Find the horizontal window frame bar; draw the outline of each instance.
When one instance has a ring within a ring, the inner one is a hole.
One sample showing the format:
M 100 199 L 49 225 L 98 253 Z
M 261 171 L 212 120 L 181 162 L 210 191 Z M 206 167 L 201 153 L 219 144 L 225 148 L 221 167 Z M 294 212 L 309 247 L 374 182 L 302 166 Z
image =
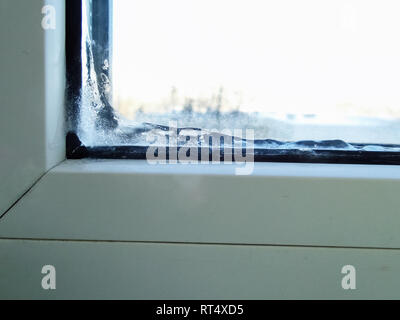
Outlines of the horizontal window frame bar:
M 355 164 L 392 165 L 400 165 L 400 152 L 382 151 L 348 150 L 297 149 L 275 149 L 259 148 L 255 147 L 248 155 L 252 156 L 254 162 L 281 162 L 304 163 L 322 163 Z M 149 146 L 134 146 L 130 145 L 118 146 L 85 146 L 74 133 L 67 134 L 67 159 L 121 159 L 146 160 Z M 221 148 L 196 147 L 198 156 L 197 160 L 201 161 L 201 154 L 208 154 L 208 161 L 217 160 L 223 162 L 226 156 L 227 160 L 235 160 L 233 156 L 235 152 L 240 154 L 240 149 L 230 148 Z M 177 159 L 177 155 L 182 148 L 189 148 L 188 146 L 168 147 L 156 146 L 152 145 L 152 149 L 161 148 L 165 148 L 167 162 L 169 158 L 171 148 L 175 159 Z M 349 144 L 359 148 L 364 144 Z M 241 151 L 244 156 L 246 155 L 246 150 L 244 147 Z M 218 160 L 214 157 L 219 154 Z M 227 153 L 228 150 L 232 151 Z

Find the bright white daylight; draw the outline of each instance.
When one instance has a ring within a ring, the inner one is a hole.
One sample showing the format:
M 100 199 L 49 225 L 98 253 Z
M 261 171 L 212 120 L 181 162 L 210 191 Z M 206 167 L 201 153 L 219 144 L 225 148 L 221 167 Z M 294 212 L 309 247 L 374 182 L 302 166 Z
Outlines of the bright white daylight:
M 257 138 L 269 138 L 285 140 L 314 139 L 342 139 L 351 142 L 374 143 L 400 143 L 400 2 L 396 0 L 172 0 L 116 0 L 113 7 L 113 105 L 123 115 L 132 120 L 167 123 L 170 118 L 182 113 L 182 125 L 215 126 L 215 116 L 220 127 L 255 127 Z

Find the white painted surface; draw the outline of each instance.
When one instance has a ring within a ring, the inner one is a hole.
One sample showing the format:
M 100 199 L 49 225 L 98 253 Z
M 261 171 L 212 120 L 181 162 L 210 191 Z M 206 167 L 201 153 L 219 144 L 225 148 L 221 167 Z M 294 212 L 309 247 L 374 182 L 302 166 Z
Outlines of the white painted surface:
M 84 159 L 82 160 L 69 160 L 56 167 L 54 172 L 61 173 L 76 173 L 89 174 L 98 173 L 121 174 L 138 174 L 163 175 L 167 174 L 188 175 L 216 175 L 231 176 L 235 174 L 235 168 L 244 167 L 244 163 L 230 164 L 190 164 L 184 163 L 168 165 L 149 165 L 147 161 L 125 160 L 102 160 Z M 258 162 L 254 164 L 254 171 L 252 176 L 257 177 L 316 178 L 345 179 L 343 180 L 360 179 L 379 180 L 383 179 L 392 180 L 400 180 L 400 166 L 390 165 L 325 164 L 305 163 L 288 163 Z
M 234 176 L 229 170 L 233 171 L 233 166 L 220 165 L 198 166 L 151 166 L 142 161 L 66 161 L 48 173 L 0 222 L 0 237 L 52 239 L 72 239 L 181 242 L 259 244 L 299 245 L 400 248 L 399 192 L 400 188 L 399 166 L 312 165 L 257 163 L 253 176 Z M 297 175 L 292 174 L 296 169 Z
M 45 77 L 44 81 L 45 95 L 45 137 L 46 171 L 65 159 L 65 103 L 64 99 L 65 95 L 65 84 L 66 80 L 65 75 L 65 0 L 43 0 L 44 4 L 54 6 L 56 10 L 56 29 L 47 31 L 44 38 L 45 42 L 44 50 L 45 54 Z
M 0 264 L 0 299 L 106 299 L 282 299 L 400 299 L 400 279 L 397 274 L 400 267 L 399 250 L 338 249 L 204 245 L 189 245 L 81 242 L 17 241 L 0 240 L 0 261 L 8 261 Z M 56 269 L 56 290 L 44 291 L 41 286 L 42 275 L 41 270 L 44 265 L 53 265 Z M 341 270 L 343 266 L 351 264 L 356 268 L 356 290 L 343 290 L 341 286 L 342 277 Z
M 65 74 L 64 59 L 65 55 L 64 48 L 64 0 L 1 0 L 0 5 L 0 29 L 1 51 L 0 68 L 2 75 L 0 83 L 0 215 L 6 210 L 45 172 L 63 159 L 65 151 L 63 122 L 64 116 L 64 82 Z M 42 17 L 41 9 L 46 4 L 51 4 L 56 7 L 57 17 L 57 29 L 44 31 L 41 26 Z

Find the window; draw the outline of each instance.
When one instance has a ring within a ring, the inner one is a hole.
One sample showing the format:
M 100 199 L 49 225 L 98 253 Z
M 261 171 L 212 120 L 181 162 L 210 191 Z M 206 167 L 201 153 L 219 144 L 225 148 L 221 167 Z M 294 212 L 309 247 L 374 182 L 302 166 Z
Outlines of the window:
M 80 66 L 80 85 L 70 97 L 73 107 L 70 113 L 69 157 L 122 158 L 145 158 L 149 144 L 171 144 L 171 127 L 179 137 L 172 143 L 179 148 L 186 144 L 208 150 L 219 148 L 221 158 L 228 150 L 253 145 L 255 161 L 334 162 L 400 164 L 400 41 L 397 36 L 400 25 L 396 15 L 400 7 L 397 0 L 356 0 L 286 0 L 278 1 L 256 0 L 82 0 L 67 4 L 82 15 L 79 36 L 67 43 L 82 58 L 71 65 Z M 222 143 L 216 146 L 208 142 L 215 132 L 221 133 Z M 77 73 L 77 69 L 69 68 L 69 74 Z M 252 130 L 252 136 L 246 136 L 247 130 Z

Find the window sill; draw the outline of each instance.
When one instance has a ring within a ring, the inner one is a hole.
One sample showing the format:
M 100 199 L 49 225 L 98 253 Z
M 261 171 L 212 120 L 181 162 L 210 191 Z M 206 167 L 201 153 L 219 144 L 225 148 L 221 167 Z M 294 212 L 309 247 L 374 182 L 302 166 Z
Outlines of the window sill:
M 400 178 L 400 167 L 395 166 L 267 163 L 256 163 L 253 176 L 234 176 L 234 165 L 167 165 L 151 166 L 144 161 L 122 160 L 67 160 L 52 170 L 0 221 L 0 238 L 57 239 L 194 243 L 249 244 L 307 246 L 389 248 L 400 248 L 399 221 L 398 217 Z

